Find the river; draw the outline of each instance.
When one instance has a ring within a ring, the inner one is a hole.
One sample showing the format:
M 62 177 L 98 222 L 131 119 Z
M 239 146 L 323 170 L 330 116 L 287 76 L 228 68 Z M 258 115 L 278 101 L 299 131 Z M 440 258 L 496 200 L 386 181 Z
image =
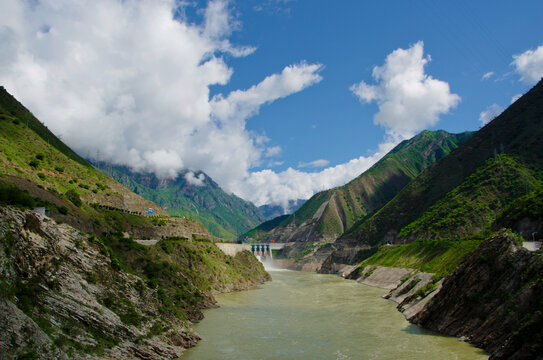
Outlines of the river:
M 293 359 L 323 359 L 344 360 L 353 359 L 398 360 L 402 359 L 433 360 L 467 360 L 488 359 L 484 352 L 454 338 L 442 336 L 429 332 L 407 322 L 395 308 L 395 304 L 380 297 L 387 291 L 366 286 L 331 275 L 289 271 L 272 271 L 273 280 L 256 290 L 216 295 L 220 308 L 205 310 L 205 319 L 193 327 L 203 338 L 196 347 L 187 351 L 182 360 L 245 360 L 268 359 L 280 360 Z

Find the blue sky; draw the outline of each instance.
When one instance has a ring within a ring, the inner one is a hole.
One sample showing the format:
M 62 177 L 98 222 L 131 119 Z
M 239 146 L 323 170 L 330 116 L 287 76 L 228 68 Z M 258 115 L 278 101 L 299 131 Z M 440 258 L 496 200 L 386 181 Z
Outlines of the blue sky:
M 246 88 L 265 76 L 301 59 L 321 63 L 326 67 L 321 73 L 323 80 L 310 88 L 261 109 L 260 114 L 247 122 L 248 128 L 263 132 L 284 148 L 282 159 L 285 163 L 275 168 L 279 170 L 317 159 L 327 159 L 333 165 L 345 162 L 376 149 L 384 134 L 384 129 L 371 123 L 378 106 L 374 104 L 361 104 L 348 88 L 361 80 L 372 82 L 371 73 L 374 66 L 381 65 L 388 54 L 398 48 L 407 48 L 418 41 L 424 41 L 424 52 L 432 57 L 426 68 L 427 74 L 449 83 L 451 90 L 463 99 L 449 114 L 440 115 L 440 121 L 431 129 L 444 129 L 450 132 L 476 130 L 480 127 L 479 114 L 494 103 L 507 107 L 514 95 L 525 92 L 531 86 L 524 83 L 513 73 L 512 56 L 543 44 L 541 27 L 542 1 L 511 2 L 507 1 L 460 1 L 456 2 L 434 1 L 391 1 L 377 2 L 355 1 L 316 1 L 268 2 L 259 12 L 255 9 L 261 1 L 240 1 L 234 6 L 240 15 L 241 29 L 232 38 L 235 43 L 255 45 L 258 49 L 250 56 L 232 61 L 235 71 L 226 89 Z M 494 71 L 494 76 L 482 81 L 482 75 Z M 214 91 L 229 91 L 218 86 Z
M 151 171 L 162 177 L 175 177 L 182 169 L 203 170 L 226 190 L 257 204 L 287 204 L 290 199 L 307 198 L 318 191 L 346 183 L 372 165 L 394 145 L 424 129 L 443 129 L 453 133 L 477 129 L 509 105 L 514 97 L 527 91 L 543 74 L 543 36 L 541 24 L 542 1 L 411 1 L 237 0 L 187 1 L 161 0 L 83 0 L 75 2 L 3 0 L 0 7 L 0 79 L 1 83 L 82 156 L 128 165 L 137 171 Z

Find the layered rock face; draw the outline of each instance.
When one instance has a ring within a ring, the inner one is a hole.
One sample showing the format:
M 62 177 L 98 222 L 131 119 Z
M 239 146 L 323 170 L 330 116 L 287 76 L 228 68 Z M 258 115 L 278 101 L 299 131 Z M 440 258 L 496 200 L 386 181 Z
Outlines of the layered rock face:
M 180 304 L 188 304 L 183 307 L 171 306 L 170 289 L 153 282 L 151 277 L 146 277 L 120 269 L 107 247 L 93 236 L 81 232 L 66 224 L 60 224 L 36 212 L 0 207 L 0 359 L 30 358 L 49 359 L 174 359 L 180 357 L 186 347 L 194 346 L 199 338 L 190 328 L 190 321 L 202 318 L 200 309 L 214 305 L 213 292 L 250 288 L 267 279 L 268 275 L 261 269 L 254 268 L 248 253 L 229 260 L 210 241 L 195 245 L 205 247 L 207 253 L 216 251 L 221 261 L 234 263 L 243 262 L 246 266 L 236 268 L 239 273 L 255 271 L 254 277 L 243 275 L 228 282 L 218 274 L 211 275 L 201 284 L 197 284 L 188 272 L 202 269 L 200 252 L 191 249 L 189 266 L 179 265 L 174 275 L 186 278 L 187 288 L 175 290 Z M 175 264 L 169 265 L 162 261 L 162 273 L 169 271 L 173 273 Z M 172 258 L 175 254 L 175 247 L 165 247 Z
M 484 242 L 479 249 L 468 256 L 451 275 L 444 279 L 441 289 L 423 309 L 408 320 L 412 322 L 441 333 L 464 338 L 471 343 L 488 351 L 491 355 L 490 359 L 543 359 L 543 259 L 540 254 L 531 253 L 521 247 L 510 233 L 502 232 Z

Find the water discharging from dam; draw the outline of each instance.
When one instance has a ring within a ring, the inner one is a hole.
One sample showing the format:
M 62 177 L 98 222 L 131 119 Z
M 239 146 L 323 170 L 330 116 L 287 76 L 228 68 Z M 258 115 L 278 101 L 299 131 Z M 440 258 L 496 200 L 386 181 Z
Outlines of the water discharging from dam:
M 263 285 L 262 289 L 216 295 L 220 308 L 205 310 L 205 319 L 194 327 L 203 339 L 195 348 L 188 350 L 182 359 L 198 360 L 235 359 L 247 360 L 266 359 L 272 360 L 301 359 L 318 359 L 347 360 L 351 359 L 400 360 L 406 359 L 421 360 L 471 360 L 488 359 L 483 352 L 455 338 L 440 336 L 408 323 L 395 308 L 396 304 L 380 298 L 387 291 L 366 286 L 331 275 L 286 271 L 271 271 L 273 281 Z

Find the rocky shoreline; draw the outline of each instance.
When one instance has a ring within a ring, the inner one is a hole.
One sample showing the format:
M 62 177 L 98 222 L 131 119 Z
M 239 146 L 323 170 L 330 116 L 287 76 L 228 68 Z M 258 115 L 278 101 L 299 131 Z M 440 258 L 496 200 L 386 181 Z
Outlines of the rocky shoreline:
M 384 297 L 398 304 L 397 308 L 410 322 L 443 334 L 457 337 L 487 351 L 490 355 L 489 360 L 515 359 L 543 359 L 543 272 L 543 260 L 541 255 L 531 253 L 523 248 L 515 239 L 513 235 L 502 230 L 498 234 L 487 240 L 474 252 L 467 257 L 452 274 L 440 280 L 433 274 L 425 273 L 410 269 L 390 268 L 374 266 L 358 267 L 344 267 L 339 274 L 348 279 L 353 279 L 362 284 L 390 290 Z
M 48 359 L 144 359 L 168 360 L 175 359 L 182 355 L 186 348 L 194 346 L 200 338 L 191 328 L 192 322 L 202 319 L 202 309 L 215 306 L 214 293 L 254 288 L 270 277 L 250 252 L 241 253 L 233 257 L 227 257 L 211 241 L 175 240 L 151 248 L 135 243 L 129 238 L 119 239 L 127 248 L 126 256 L 134 256 L 133 262 L 144 262 L 140 273 L 134 268 L 126 270 L 111 248 L 91 234 L 84 233 L 66 224 L 58 223 L 54 220 L 34 211 L 0 207 L 0 333 L 0 358 L 5 359 L 31 358 Z M 211 266 L 223 268 L 204 274 L 210 261 L 215 261 Z M 169 272 L 171 280 L 165 278 Z

